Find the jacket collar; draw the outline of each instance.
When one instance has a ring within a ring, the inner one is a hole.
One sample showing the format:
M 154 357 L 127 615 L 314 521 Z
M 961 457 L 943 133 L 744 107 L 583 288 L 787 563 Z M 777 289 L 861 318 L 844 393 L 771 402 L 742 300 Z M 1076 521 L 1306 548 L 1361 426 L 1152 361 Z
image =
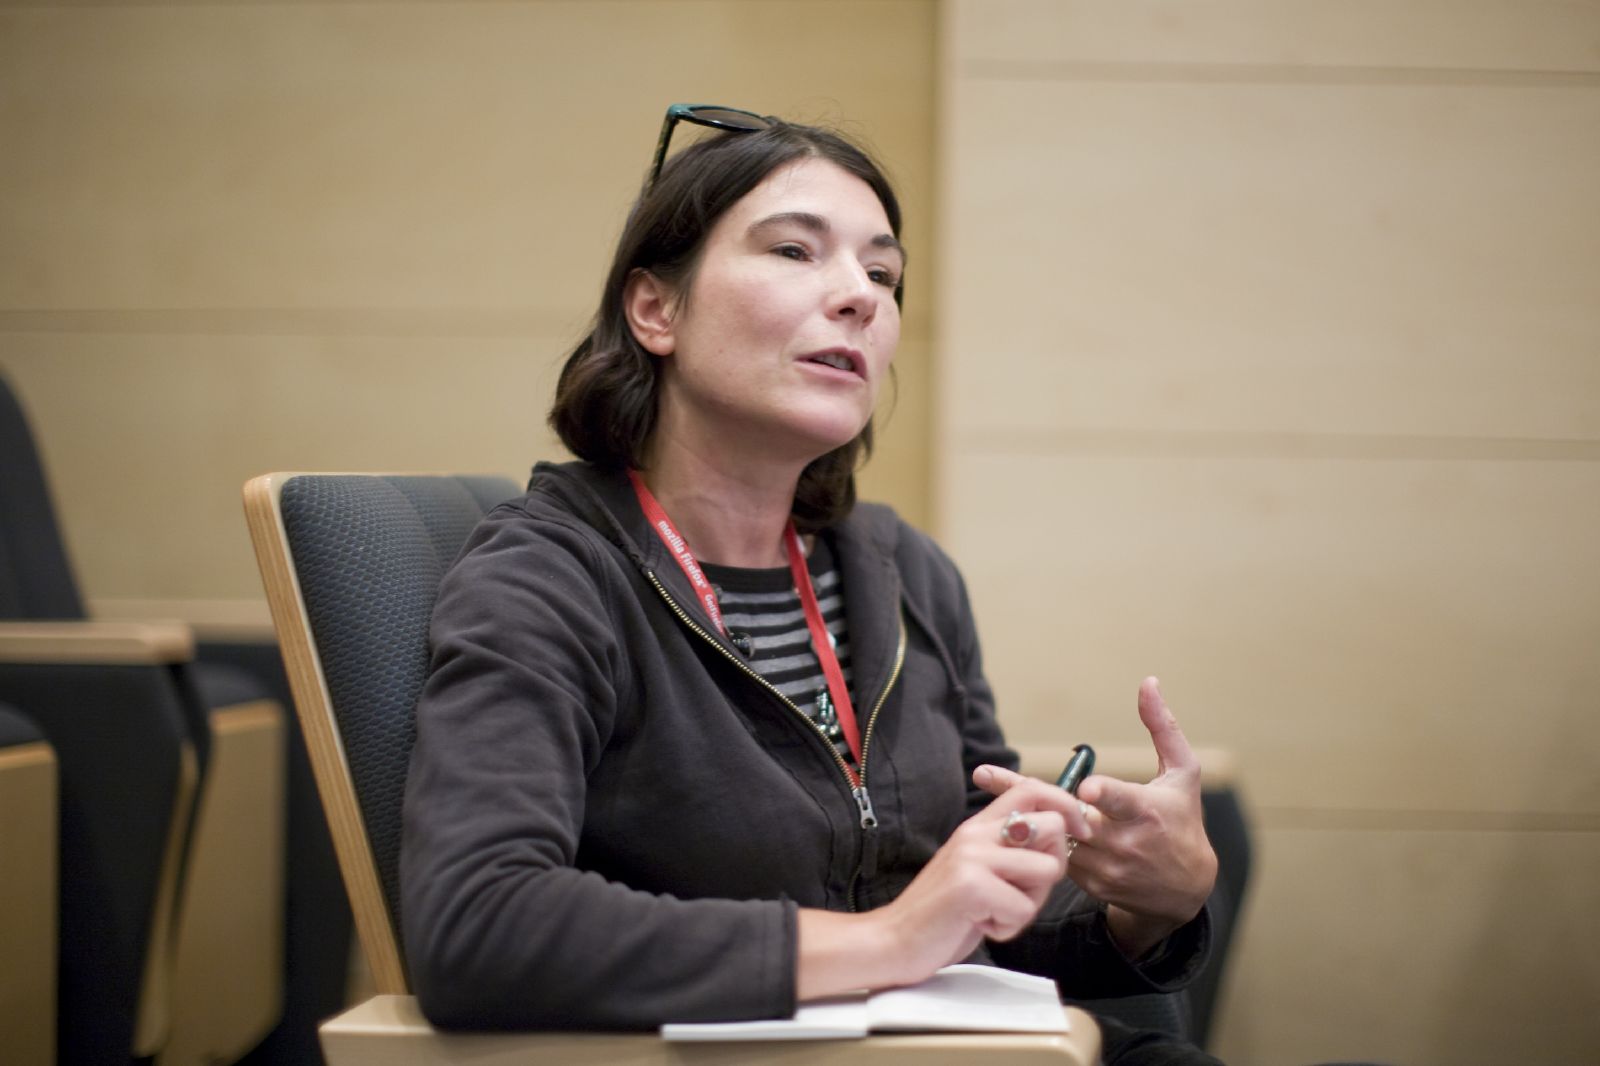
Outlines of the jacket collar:
M 865 716 L 889 679 L 901 631 L 901 590 L 895 560 L 899 524 L 889 508 L 859 503 L 841 523 L 821 535 L 832 537 L 844 591 L 851 645 L 859 714 Z M 679 604 L 693 611 L 696 597 L 686 578 L 645 517 L 626 475 L 579 462 L 541 463 L 534 467 L 528 488 L 531 496 L 547 496 L 600 532 L 632 560 L 635 566 L 661 583 Z M 714 626 L 703 627 L 716 638 Z
M 529 496 L 549 498 L 561 509 L 572 513 L 596 529 L 644 569 L 658 570 L 672 558 L 653 532 L 624 473 L 604 471 L 580 460 L 562 463 L 539 462 L 533 469 L 528 485 Z
M 888 685 L 895 663 L 896 650 L 903 631 L 901 583 L 895 557 L 899 524 L 890 510 L 880 505 L 860 504 L 831 533 L 845 595 L 846 615 L 852 650 L 854 681 L 852 693 L 860 727 L 865 730 L 873 705 Z

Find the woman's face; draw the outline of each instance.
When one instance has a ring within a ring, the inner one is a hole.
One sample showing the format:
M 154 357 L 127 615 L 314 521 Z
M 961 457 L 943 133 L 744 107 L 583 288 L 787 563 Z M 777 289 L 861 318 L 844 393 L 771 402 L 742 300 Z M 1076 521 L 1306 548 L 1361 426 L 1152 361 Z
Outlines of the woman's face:
M 899 340 L 899 309 L 893 298 L 905 262 L 881 204 L 869 185 L 827 160 L 807 157 L 776 170 L 724 214 L 709 232 L 687 298 L 664 304 L 658 333 L 638 338 L 652 351 L 665 356 L 659 428 L 723 447 L 731 443 L 778 457 L 808 461 L 855 438 L 867 424 Z

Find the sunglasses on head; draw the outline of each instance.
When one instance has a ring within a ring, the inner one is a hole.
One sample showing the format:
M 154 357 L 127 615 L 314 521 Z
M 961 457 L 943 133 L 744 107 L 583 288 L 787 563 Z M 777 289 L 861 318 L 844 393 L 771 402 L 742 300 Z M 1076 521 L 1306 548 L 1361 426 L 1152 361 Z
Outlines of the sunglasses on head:
M 673 130 L 680 121 L 732 132 L 754 132 L 770 127 L 774 120 L 745 110 L 714 105 L 696 104 L 672 104 L 667 109 L 651 169 L 645 185 L 647 192 L 656 183 L 665 161 Z

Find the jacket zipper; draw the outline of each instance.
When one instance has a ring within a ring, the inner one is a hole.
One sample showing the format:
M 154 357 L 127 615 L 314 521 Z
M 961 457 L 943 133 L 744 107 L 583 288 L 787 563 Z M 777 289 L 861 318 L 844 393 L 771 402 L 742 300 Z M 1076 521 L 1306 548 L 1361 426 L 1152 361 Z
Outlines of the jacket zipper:
M 865 791 L 865 767 L 874 724 L 877 717 L 899 677 L 904 661 L 907 641 L 903 615 L 900 620 L 899 635 L 894 663 L 889 679 L 869 714 L 866 729 L 863 735 L 861 764 L 862 770 L 862 785 L 857 803 L 862 805 L 862 826 L 864 830 L 875 828 L 877 821 L 871 807 L 870 798 Z M 849 881 L 846 896 L 846 904 L 849 911 L 854 912 L 858 910 L 856 892 L 866 860 L 866 849 L 870 843 L 864 836 L 862 859 Z
M 844 777 L 858 808 L 860 824 L 863 830 L 873 830 L 878 824 L 867 787 L 866 766 L 875 721 L 900 674 L 906 650 L 906 635 L 904 621 L 902 617 L 895 660 L 890 677 L 869 715 L 863 735 L 859 777 L 852 773 L 844 759 L 821 726 L 745 662 L 730 652 L 682 609 L 651 570 L 645 569 L 646 576 L 679 620 L 714 648 L 745 674 L 768 690 L 788 707 L 820 737 Z
M 869 714 L 863 735 L 860 765 L 860 787 L 856 790 L 858 806 L 861 811 L 861 824 L 864 829 L 876 827 L 877 822 L 866 787 L 866 771 L 868 754 L 877 717 L 899 677 L 904 661 L 906 649 L 906 635 L 903 617 L 900 622 L 896 654 L 890 676 Z

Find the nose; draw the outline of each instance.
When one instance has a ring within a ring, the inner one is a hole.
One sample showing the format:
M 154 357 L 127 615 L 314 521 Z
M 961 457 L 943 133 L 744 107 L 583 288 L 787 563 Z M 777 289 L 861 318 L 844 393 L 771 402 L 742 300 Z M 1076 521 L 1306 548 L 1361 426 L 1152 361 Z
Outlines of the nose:
M 857 325 L 864 326 L 874 321 L 879 308 L 879 303 L 886 291 L 872 281 L 861 263 L 851 260 L 843 261 L 830 273 L 829 317 L 854 320 Z

